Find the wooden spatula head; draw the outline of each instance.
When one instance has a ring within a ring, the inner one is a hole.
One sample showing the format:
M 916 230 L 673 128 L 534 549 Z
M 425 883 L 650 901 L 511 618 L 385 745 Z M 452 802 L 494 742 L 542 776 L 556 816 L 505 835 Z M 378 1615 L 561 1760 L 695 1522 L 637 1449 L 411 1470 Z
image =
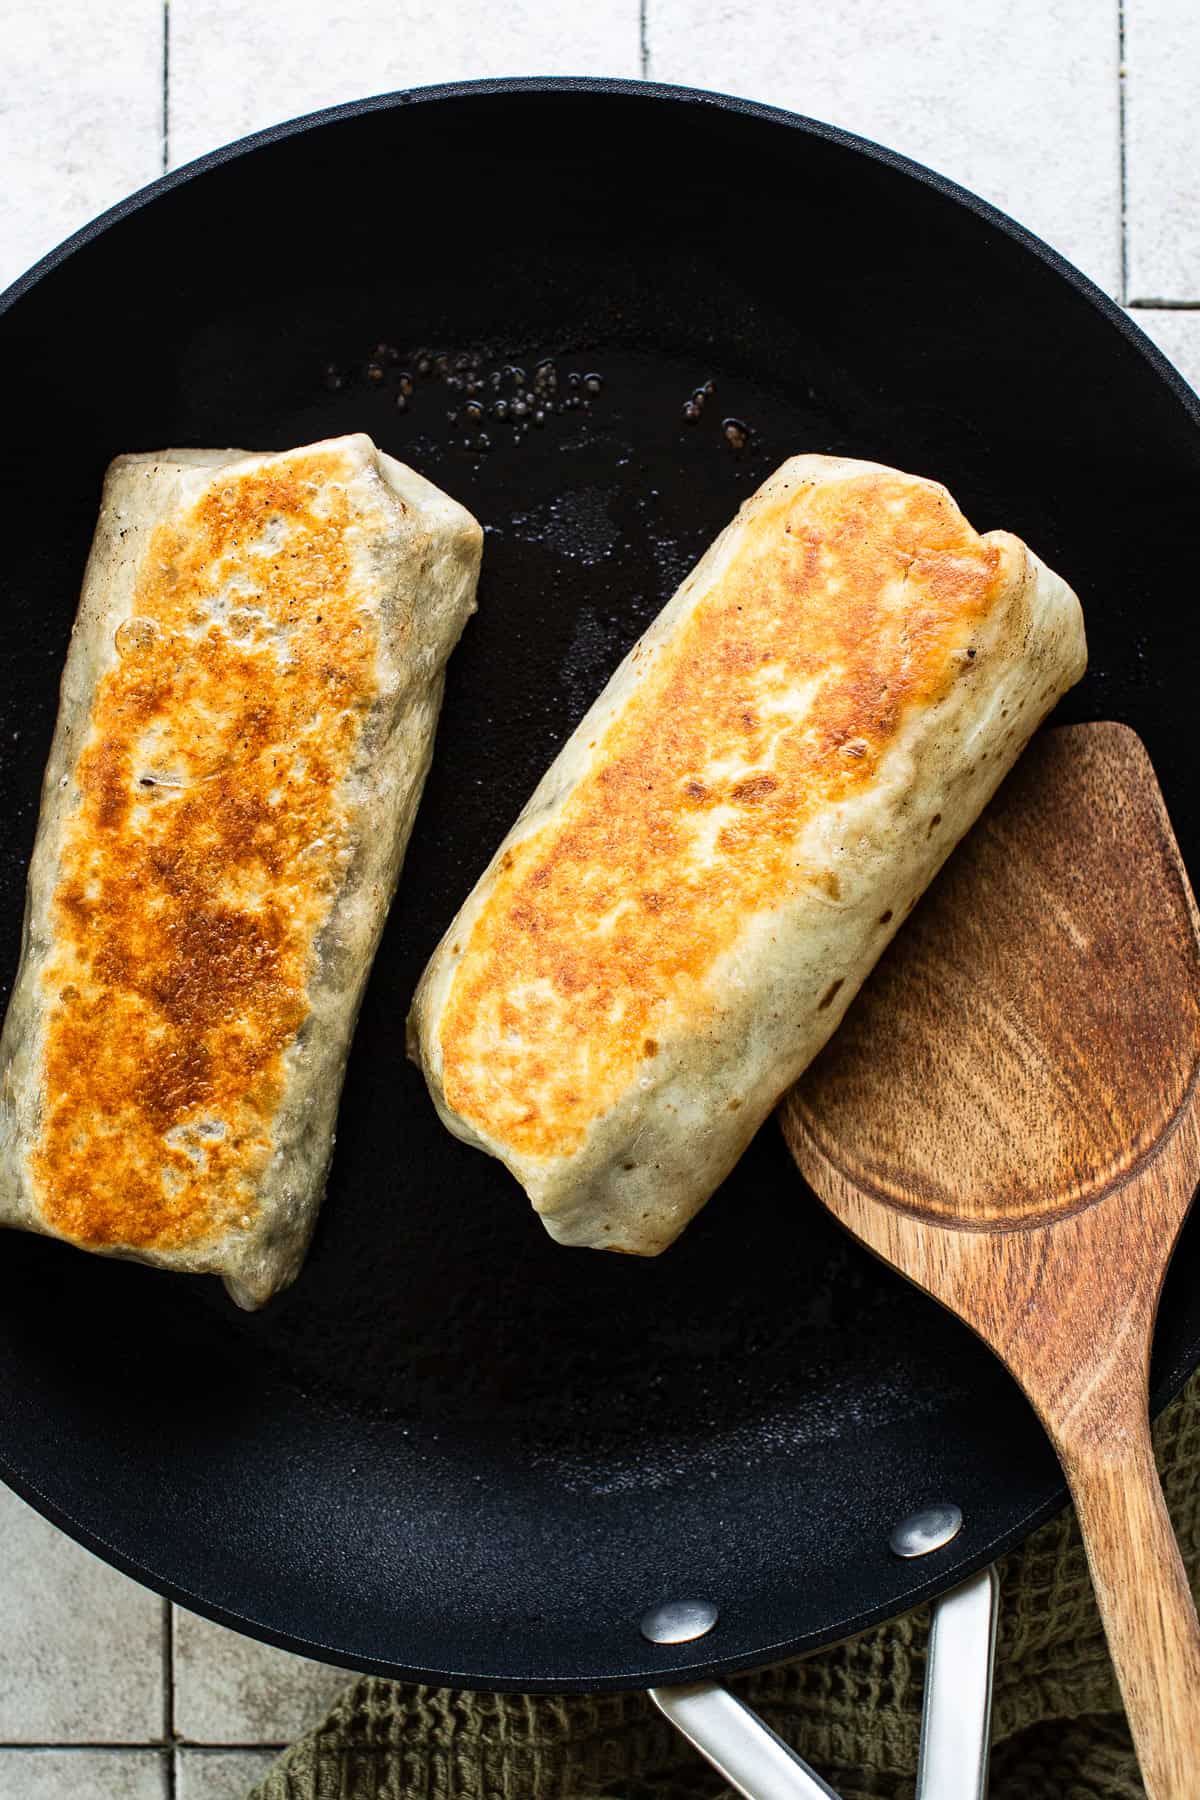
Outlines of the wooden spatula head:
M 1191 895 L 1149 759 L 1136 734 L 1118 724 L 1052 730 L 1037 741 L 927 895 L 850 1010 L 839 1032 L 787 1101 L 783 1125 L 806 1165 L 814 1152 L 874 1199 L 919 1216 L 981 1227 L 1031 1225 L 1087 1205 L 1123 1179 L 1168 1132 L 1195 1083 L 1200 1053 L 1200 957 Z
M 861 1240 L 972 1326 L 999 1355 L 1033 1402 L 1056 1447 L 1071 1487 L 1150 1800 L 1194 1800 L 1200 1777 L 1200 1627 L 1156 1476 L 1147 1415 L 1147 1378 L 1154 1321 L 1164 1273 L 1200 1176 L 1200 963 L 1194 902 L 1150 764 L 1136 736 L 1118 725 L 1092 725 L 1051 732 L 1034 745 L 874 973 L 831 1044 L 782 1106 L 782 1126 L 799 1166 L 823 1201 Z

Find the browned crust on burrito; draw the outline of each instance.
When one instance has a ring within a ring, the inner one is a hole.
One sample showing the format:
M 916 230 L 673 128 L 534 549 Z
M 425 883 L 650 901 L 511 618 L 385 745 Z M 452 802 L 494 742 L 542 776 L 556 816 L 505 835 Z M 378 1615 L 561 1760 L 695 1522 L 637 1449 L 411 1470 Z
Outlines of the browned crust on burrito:
M 462 952 L 439 1025 L 445 1103 L 484 1135 L 527 1157 L 570 1155 L 658 1048 L 660 1018 L 701 1031 L 711 1010 L 713 966 L 736 944 L 748 916 L 776 908 L 816 877 L 796 861 L 795 844 L 806 819 L 867 787 L 911 708 L 934 703 L 971 670 L 973 631 L 1010 592 L 1012 572 L 1003 543 L 978 536 L 940 485 L 874 471 L 793 489 L 754 519 L 753 536 L 667 645 L 594 748 L 593 761 L 554 821 L 510 848 Z M 797 709 L 794 696 L 803 683 L 816 686 L 811 703 Z M 838 876 L 827 869 L 819 878 L 835 901 Z
M 376 623 L 352 577 L 347 496 L 329 481 L 353 473 L 339 452 L 327 452 L 215 481 L 190 511 L 157 527 L 141 565 L 133 615 L 118 631 L 119 658 L 98 684 L 75 777 L 80 795 L 64 834 L 53 907 L 54 951 L 45 968 L 44 1116 L 29 1162 L 46 1224 L 85 1245 L 173 1249 L 253 1221 L 255 1182 L 270 1155 L 272 1119 L 284 1088 L 284 1055 L 306 1015 L 306 974 L 346 854 L 347 806 L 339 791 L 376 690 Z

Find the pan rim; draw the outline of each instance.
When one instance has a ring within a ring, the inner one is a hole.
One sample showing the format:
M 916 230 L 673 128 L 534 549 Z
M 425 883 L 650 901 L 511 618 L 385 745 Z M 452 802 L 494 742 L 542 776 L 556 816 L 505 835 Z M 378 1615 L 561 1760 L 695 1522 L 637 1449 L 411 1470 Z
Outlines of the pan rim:
M 852 1640 L 876 1626 L 898 1619 L 947 1593 L 1022 1544 L 1042 1525 L 1060 1515 L 1071 1503 L 1064 1480 L 1005 1529 L 956 1556 L 951 1549 L 928 1560 L 937 1565 L 922 1582 L 911 1582 L 914 1564 L 904 1564 L 910 1580 L 899 1610 L 889 1601 L 848 1616 L 832 1636 L 812 1632 L 784 1638 L 749 1651 L 717 1657 L 698 1654 L 704 1643 L 651 1646 L 630 1629 L 630 1655 L 646 1657 L 641 1666 L 608 1677 L 542 1674 L 521 1679 L 351 1655 L 318 1638 L 280 1632 L 231 1607 L 216 1604 L 188 1588 L 152 1572 L 85 1525 L 13 1469 L 0 1452 L 0 1479 L 52 1524 L 113 1567 L 164 1598 L 208 1620 L 275 1647 L 344 1669 L 350 1674 L 486 1693 L 565 1695 L 634 1692 L 655 1686 L 724 1678 L 815 1655 Z M 1150 1413 L 1153 1421 L 1176 1396 L 1200 1364 L 1200 1338 L 1195 1337 L 1151 1393 Z
M 100 213 L 42 256 L 0 293 L 0 317 L 71 256 L 118 223 L 182 185 L 256 150 L 353 118 L 387 110 L 467 98 L 576 93 L 716 109 L 792 129 L 858 153 L 910 177 L 996 227 L 1062 277 L 1113 324 L 1165 382 L 1194 423 L 1200 424 L 1200 396 L 1123 306 L 1054 247 L 1009 214 L 946 175 L 879 142 L 808 115 L 723 91 L 625 77 L 528 75 L 472 79 L 393 90 L 337 104 L 276 123 L 226 143 L 159 176 Z
M 720 111 L 792 130 L 856 153 L 908 176 L 1006 235 L 1060 277 L 1115 327 L 1171 393 L 1193 425 L 1200 427 L 1200 398 L 1132 317 L 1118 302 L 1032 231 L 952 179 L 874 141 L 816 119 L 747 98 L 697 88 L 618 77 L 534 75 L 459 81 L 366 96 L 278 123 L 217 148 L 156 178 L 103 212 L 58 244 L 0 293 L 1 318 L 67 260 L 120 222 L 192 180 L 262 148 L 364 115 L 449 101 L 571 94 Z M 153 1572 L 85 1526 L 11 1466 L 0 1449 L 0 1478 L 41 1514 L 80 1543 L 151 1590 L 204 1617 L 278 1647 L 363 1674 L 492 1692 L 564 1693 L 632 1691 L 652 1685 L 741 1672 L 829 1648 L 944 1593 L 1021 1542 L 1067 1504 L 1062 1483 L 1003 1531 L 958 1557 L 948 1548 L 924 1580 L 914 1583 L 911 1564 L 899 1611 L 893 1598 L 848 1618 L 833 1637 L 814 1633 L 784 1639 L 737 1655 L 703 1656 L 701 1644 L 653 1648 L 632 1638 L 630 1660 L 642 1656 L 641 1666 L 606 1677 L 542 1674 L 519 1681 L 459 1670 L 444 1670 L 347 1654 L 316 1639 L 276 1631 L 228 1607 L 222 1607 Z M 1151 1400 L 1155 1416 L 1177 1393 L 1200 1360 L 1198 1336 L 1157 1385 Z

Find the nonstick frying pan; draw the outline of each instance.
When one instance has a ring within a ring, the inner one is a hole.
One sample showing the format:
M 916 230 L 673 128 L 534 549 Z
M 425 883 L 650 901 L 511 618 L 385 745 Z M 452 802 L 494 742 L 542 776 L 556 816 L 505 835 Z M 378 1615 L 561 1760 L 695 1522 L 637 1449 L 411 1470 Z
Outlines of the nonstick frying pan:
M 75 1537 L 166 1595 L 259 1637 L 359 1669 L 488 1687 L 565 1690 L 645 1686 L 749 1666 L 832 1642 L 964 1579 L 1063 1503 L 1060 1474 L 1030 1410 L 970 1334 L 851 1244 L 799 1183 L 771 1124 L 679 1245 L 651 1263 L 554 1247 L 501 1167 L 449 1137 L 404 1055 L 404 1014 L 425 958 L 554 750 L 698 553 L 773 465 L 797 450 L 848 452 L 942 478 L 974 522 L 1023 534 L 1084 596 L 1093 665 L 1059 719 L 1123 718 L 1149 745 L 1193 879 L 1200 875 L 1200 791 L 1195 780 L 1196 542 L 1200 412 L 1180 380 L 1117 309 L 1055 255 L 979 201 L 901 159 L 809 120 L 706 94 L 616 82 L 529 80 L 396 94 L 266 133 L 161 181 L 82 233 L 9 291 L 0 318 L 5 424 L 0 632 L 0 933 L 6 981 L 17 959 L 25 874 L 61 666 L 106 463 L 115 452 L 177 444 L 277 448 L 360 428 L 460 497 L 488 527 L 479 610 L 452 662 L 433 771 L 354 1043 L 328 1197 L 309 1263 L 294 1288 L 257 1316 L 238 1314 L 215 1284 L 92 1259 L 40 1239 L 6 1236 L 0 1257 L 0 1473 Z M 400 409 L 396 373 L 421 347 L 495 371 L 552 356 L 565 406 L 514 443 L 511 419 L 475 424 L 435 365 Z M 1200 1358 L 1200 1224 L 1179 1247 L 1162 1308 L 1153 1380 L 1159 1407 Z M 934 1501 L 962 1507 L 964 1530 L 934 1557 L 907 1564 L 887 1548 L 894 1521 Z M 649 1645 L 637 1622 L 654 1601 L 697 1594 L 720 1604 L 718 1627 L 696 1643 Z M 407 359 L 376 378 L 364 366 L 381 340 Z M 690 423 L 683 406 L 709 378 L 716 390 Z

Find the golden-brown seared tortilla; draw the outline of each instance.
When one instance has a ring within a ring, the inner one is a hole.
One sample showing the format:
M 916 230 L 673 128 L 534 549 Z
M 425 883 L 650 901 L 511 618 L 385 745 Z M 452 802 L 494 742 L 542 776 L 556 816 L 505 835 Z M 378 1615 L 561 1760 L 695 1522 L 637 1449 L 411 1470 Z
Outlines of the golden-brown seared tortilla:
M 876 465 L 809 455 L 787 461 L 743 507 L 625 661 L 558 757 L 450 928 L 421 980 L 409 1036 L 443 1120 L 457 1135 L 500 1158 L 525 1187 L 551 1233 L 561 1241 L 653 1255 L 669 1244 L 728 1172 L 777 1099 L 828 1039 L 874 961 L 1057 699 L 1084 671 L 1086 652 L 1080 606 L 1070 589 L 1009 533 L 976 534 L 943 486 Z
M 66 668 L 30 875 L 24 952 L 0 1045 L 0 1221 L 171 1268 L 220 1273 L 239 1304 L 256 1306 L 297 1273 L 321 1200 L 352 1027 L 429 765 L 446 661 L 473 606 L 482 534 L 468 512 L 358 435 L 275 455 L 199 451 L 119 458 L 110 468 Z

